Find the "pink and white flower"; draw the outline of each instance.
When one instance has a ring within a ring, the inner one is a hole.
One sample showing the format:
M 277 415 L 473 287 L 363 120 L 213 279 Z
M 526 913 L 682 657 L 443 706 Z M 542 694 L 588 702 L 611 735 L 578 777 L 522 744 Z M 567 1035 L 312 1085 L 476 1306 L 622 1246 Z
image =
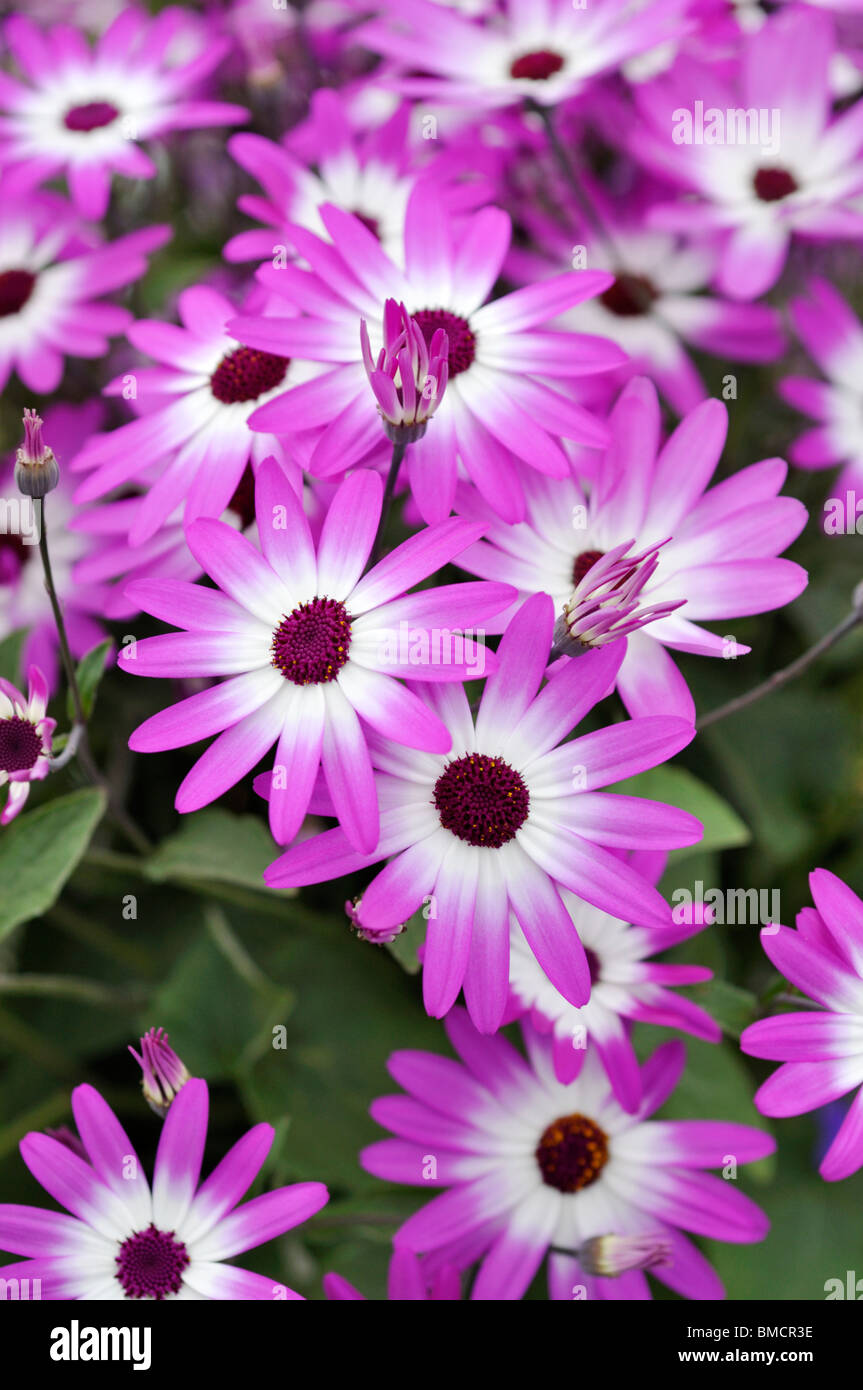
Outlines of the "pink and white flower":
M 118 658 L 125 671 L 146 677 L 217 676 L 229 678 L 151 717 L 132 734 L 129 747 L 145 753 L 180 747 L 219 734 L 182 782 L 174 805 L 185 813 L 209 804 L 250 771 L 275 743 L 277 748 L 269 805 L 271 830 L 279 844 L 293 840 L 306 813 L 320 766 L 348 842 L 365 855 L 374 850 L 379 834 L 378 800 L 367 741 L 368 731 L 428 752 L 446 753 L 452 740 L 443 720 L 396 677 L 421 675 L 429 680 L 460 681 L 477 672 L 480 657 L 493 669 L 496 657 L 465 637 L 459 659 L 435 664 L 432 646 L 424 660 L 399 642 L 399 630 L 474 628 L 511 601 L 513 589 L 500 585 L 451 585 L 407 595 L 405 591 L 448 562 L 480 533 L 480 527 L 453 519 L 413 536 L 364 574 L 380 521 L 383 489 L 379 475 L 362 469 L 342 482 L 328 510 L 316 548 L 303 508 L 275 460 L 266 460 L 258 472 L 255 501 L 261 550 L 222 521 L 201 518 L 187 528 L 188 547 L 219 590 L 171 580 L 139 580 L 129 586 L 130 597 L 148 612 L 185 630 L 126 645 Z
M 28 797 L 31 781 L 44 779 L 50 771 L 51 741 L 56 721 L 47 717 L 48 685 L 39 667 L 31 666 L 28 673 L 29 689 L 26 697 L 5 679 L 0 679 L 0 788 L 8 787 L 5 807 L 0 815 L 0 825 L 7 825 L 20 813 Z
M 774 965 L 804 996 L 812 1011 L 786 1013 L 751 1024 L 741 1035 L 741 1048 L 746 1054 L 784 1063 L 756 1092 L 755 1105 L 764 1116 L 783 1117 L 807 1113 L 851 1092 L 857 1092 L 819 1168 L 826 1181 L 843 1180 L 863 1167 L 863 901 L 839 878 L 825 869 L 816 869 L 809 880 L 815 906 L 799 912 L 795 930 L 782 926 L 765 928 L 761 934 L 763 948 Z
M 135 547 L 151 540 L 179 507 L 186 525 L 200 516 L 219 516 L 228 505 L 249 462 L 256 469 L 264 457 L 278 457 L 296 492 L 301 490 L 301 469 L 279 439 L 268 433 L 251 434 L 247 421 L 260 405 L 279 396 L 286 381 L 299 375 L 287 357 L 240 346 L 226 331 L 226 322 L 236 313 L 233 305 L 215 289 L 201 285 L 183 291 L 177 301 L 182 326 L 147 319 L 133 324 L 128 331 L 129 342 L 161 365 L 135 368 L 110 382 L 105 394 L 130 398 L 140 418 L 92 439 L 71 464 L 75 472 L 91 470 L 74 495 L 78 503 L 99 498 L 145 474 L 150 480 L 145 500 L 137 507 L 128 538 Z M 266 302 L 264 313 L 284 313 L 281 303 Z M 313 373 L 299 370 L 300 381 Z M 148 471 L 158 464 L 158 479 Z
M 128 310 L 101 297 L 140 278 L 147 270 L 147 256 L 167 241 L 171 231 L 166 225 L 144 228 L 108 243 L 82 228 L 70 205 L 55 194 L 35 193 L 22 198 L 5 199 L 0 210 L 0 389 L 4 388 L 13 369 L 30 390 L 47 395 L 60 385 L 66 356 L 94 359 L 106 355 L 110 338 L 124 331 L 133 318 Z
M 362 922 L 372 932 L 407 921 L 424 902 L 432 901 L 424 947 L 423 996 L 427 1012 L 440 1018 L 451 1008 L 463 985 L 470 1014 L 480 1029 L 493 1033 L 499 1026 L 508 1000 L 510 915 L 514 914 L 542 970 L 571 1004 L 583 1005 L 590 995 L 590 972 L 585 952 L 559 890 L 567 889 L 605 912 L 653 927 L 671 927 L 671 909 L 658 892 L 611 850 L 625 848 L 665 849 L 699 841 L 703 828 L 693 816 L 661 803 L 597 790 L 670 757 L 692 740 L 693 727 L 684 720 L 660 717 L 619 724 L 556 746 L 611 688 L 622 654 L 622 642 L 587 654 L 539 689 L 549 657 L 554 616 L 550 598 L 535 594 L 511 622 L 498 650 L 499 668 L 488 678 L 475 722 L 462 686 L 418 685 L 426 709 L 442 720 L 450 732 L 452 753 L 409 751 L 378 735 L 372 743 L 381 813 L 379 844 L 371 853 L 358 853 L 342 826 L 292 847 L 265 872 L 265 881 L 275 889 L 325 881 L 391 859 L 362 894 Z
M 572 380 L 618 366 L 624 354 L 605 339 L 546 331 L 544 323 L 610 285 L 611 277 L 600 271 L 569 272 L 486 303 L 503 264 L 511 236 L 510 218 L 498 208 L 486 208 L 454 224 L 435 192 L 421 180 L 410 197 L 406 214 L 404 271 L 386 256 L 377 239 L 357 218 L 331 205 L 320 209 L 331 243 L 299 227 L 293 231 L 295 246 L 311 268 L 262 266 L 257 276 L 265 288 L 301 312 L 291 320 L 239 315 L 228 327 L 243 342 L 265 352 L 328 365 L 329 370 L 255 410 L 249 422 L 253 430 L 274 431 L 292 441 L 299 430 L 321 429 L 307 466 L 318 476 L 337 475 L 380 447 L 380 422 L 359 349 L 359 323 L 365 319 L 372 340 L 382 340 L 385 301 L 395 298 L 418 321 L 428 344 L 439 328 L 449 335 L 448 386 L 431 435 L 411 446 L 405 468 L 422 518 L 432 524 L 450 513 L 460 468 L 500 516 L 512 522 L 524 515 L 522 476 L 527 468 L 563 479 L 571 469 L 560 436 L 594 447 L 607 443 L 606 427 L 564 391 Z
M 816 421 L 816 425 L 803 433 L 790 446 L 789 455 L 793 463 L 807 469 L 827 468 L 841 463 L 845 465 L 839 480 L 839 491 L 863 489 L 863 326 L 846 301 L 832 285 L 820 278 L 812 278 L 807 285 L 805 294 L 791 301 L 789 311 L 795 331 L 827 381 L 797 376 L 785 377 L 777 389 L 784 400 Z
M 155 18 L 134 7 L 124 9 L 92 46 L 82 33 L 64 24 L 43 30 L 24 14 L 13 15 L 4 26 L 4 36 L 20 72 L 16 78 L 0 73 L 0 167 L 21 186 L 34 185 L 65 172 L 73 201 L 82 215 L 97 221 L 107 210 L 113 172 L 135 179 L 154 177 L 157 167 L 138 143 L 175 131 L 244 122 L 249 114 L 240 106 L 196 98 L 196 92 L 221 61 L 230 46 L 225 40 L 199 37 L 192 54 L 176 62 L 169 53 L 173 40 L 189 23 L 181 8 L 171 7 Z
M 437 194 L 452 212 L 475 205 L 487 185 L 483 179 L 463 177 L 465 162 L 445 152 L 426 165 L 418 164 L 421 152 L 413 147 L 410 132 L 411 106 L 402 103 L 384 123 L 359 131 L 351 125 L 342 94 L 323 88 L 312 95 L 309 119 L 277 143 L 254 133 L 241 133 L 230 138 L 227 148 L 237 163 L 260 184 L 264 194 L 243 194 L 238 200 L 239 209 L 265 226 L 261 229 L 242 231 L 227 242 L 224 255 L 231 262 L 271 260 L 278 246 L 292 246 L 291 229 L 294 223 L 325 237 L 327 229 L 319 214 L 320 205 L 333 204 L 355 215 L 379 240 L 387 255 L 396 262 L 403 256 L 405 215 L 408 199 L 418 175 L 433 179 Z
M 614 1095 L 623 1110 L 633 1113 L 641 1103 L 641 1073 L 631 1041 L 629 1024 L 639 1022 L 678 1028 L 696 1037 L 718 1043 L 722 1033 L 710 1015 L 688 998 L 671 992 L 678 987 L 703 982 L 713 977 L 710 970 L 700 966 L 652 961 L 648 957 L 672 947 L 702 929 L 700 922 L 663 929 L 634 927 L 581 901 L 565 889 L 561 893 L 587 955 L 592 981 L 589 1001 L 578 1009 L 565 999 L 543 973 L 516 922 L 511 926 L 510 995 L 506 1021 L 529 1014 L 532 1025 L 552 1040 L 552 1058 L 557 1079 L 564 1084 L 574 1079 L 580 1068 L 579 1051 L 595 1046 L 605 1069 Z M 666 855 L 636 854 L 629 861 L 651 884 L 658 880 Z
M 81 1085 L 72 1092 L 72 1108 L 86 1159 L 46 1134 L 29 1132 L 19 1145 L 26 1166 L 64 1212 L 11 1204 L 0 1205 L 0 1247 L 27 1258 L 0 1269 L 0 1279 L 41 1279 L 41 1298 L 66 1301 L 179 1300 L 299 1300 L 302 1296 L 268 1278 L 223 1262 L 299 1226 L 328 1202 L 327 1187 L 314 1181 L 271 1190 L 238 1207 L 265 1161 L 276 1131 L 267 1123 L 257 1124 L 242 1137 L 199 1187 L 208 1118 L 208 1087 L 202 1079 L 190 1079 L 171 1103 L 160 1136 L 151 1189 L 132 1143 L 109 1106 L 93 1086 Z
M 636 1113 L 627 1115 L 614 1099 L 595 1051 L 581 1052 L 578 1075 L 566 1085 L 555 1077 L 550 1040 L 524 1027 L 527 1061 L 503 1036 L 481 1037 L 460 1009 L 446 1020 L 447 1034 L 461 1061 L 421 1052 L 396 1052 L 390 1057 L 389 1072 L 407 1093 L 381 1098 L 371 1105 L 372 1117 L 395 1135 L 362 1151 L 362 1167 L 386 1181 L 447 1189 L 407 1219 L 395 1236 L 395 1248 L 424 1254 L 430 1276 L 445 1263 L 463 1269 L 480 1261 L 470 1299 L 508 1301 L 522 1298 L 550 1248 L 548 1279 L 551 1299 L 635 1300 L 651 1297 L 644 1268 L 676 1292 L 694 1299 L 721 1299 L 725 1292 L 711 1265 L 683 1232 L 744 1244 L 764 1239 L 769 1223 L 759 1207 L 734 1184 L 703 1170 L 721 1167 L 730 1151 L 740 1164 L 760 1159 L 775 1150 L 772 1136 L 747 1125 L 708 1121 L 654 1121 L 649 1118 L 674 1090 L 686 1060 L 682 1043 L 661 1046 L 642 1068 L 642 1101 Z M 641 1269 L 618 1258 L 619 1275 L 610 1278 L 596 1273 L 597 1237 L 641 1237 Z M 660 1246 L 670 1250 L 670 1263 L 656 1263 Z
M 453 5 L 421 0 L 384 0 L 379 17 L 360 27 L 357 36 L 367 47 L 401 63 L 408 71 L 420 68 L 430 76 L 399 78 L 397 88 L 405 94 L 462 106 L 494 109 L 529 100 L 552 107 L 585 91 L 598 77 L 614 70 L 627 59 L 685 31 L 685 7 L 677 0 L 658 0 L 640 9 L 617 0 L 592 0 L 587 7 L 575 7 L 570 0 L 505 0 L 477 20 L 453 12 Z
M 831 19 L 804 6 L 794 6 L 743 40 L 737 83 L 724 80 L 714 67 L 682 57 L 670 74 L 636 90 L 636 102 L 641 119 L 634 121 L 629 148 L 654 171 L 697 197 L 681 198 L 658 207 L 651 216 L 652 224 L 677 231 L 723 231 L 727 236 L 716 279 L 719 290 L 733 299 L 751 300 L 771 289 L 782 271 L 793 236 L 818 241 L 863 237 L 863 215 L 854 205 L 863 188 L 860 150 L 863 145 L 863 114 L 858 104 L 833 119 L 829 71 L 835 43 Z M 759 139 L 728 139 L 715 143 L 686 139 L 685 115 L 694 118 L 696 100 L 706 111 L 767 113 L 776 138 L 765 146 Z
M 676 412 L 681 416 L 707 397 L 706 386 L 688 350 L 695 349 L 730 361 L 771 362 L 781 355 L 785 341 L 778 312 L 767 305 L 739 303 L 703 292 L 715 276 L 723 243 L 717 235 L 681 236 L 648 227 L 645 222 L 656 199 L 627 194 L 624 212 L 584 175 L 583 180 L 613 246 L 582 225 L 578 233 L 591 267 L 605 269 L 616 275 L 612 286 L 563 315 L 558 326 L 608 337 L 618 344 L 631 360 L 618 370 L 618 375 L 636 372 L 650 376 Z M 532 281 L 548 274 L 552 263 L 567 264 L 572 254 L 574 233 L 531 208 L 524 209 L 525 220 L 542 252 L 518 249 L 509 259 L 520 280 Z M 574 209 L 567 206 L 576 222 L 581 222 Z
M 609 419 L 613 439 L 600 467 L 598 480 L 587 496 L 574 478 L 550 481 L 534 475 L 525 480 L 528 514 L 522 525 L 506 526 L 466 488 L 457 497 L 459 512 L 486 525 L 486 538 L 461 554 L 458 565 L 482 577 L 516 584 L 522 594 L 549 592 L 560 610 L 578 584 L 604 555 L 620 545 L 655 549 L 656 569 L 637 597 L 643 605 L 686 603 L 679 611 L 663 613 L 626 637 L 626 655 L 617 675 L 617 689 L 631 715 L 667 713 L 694 721 L 693 697 L 667 649 L 717 657 L 742 655 L 750 649 L 728 638 L 715 635 L 699 625 L 701 620 L 724 620 L 770 610 L 793 601 L 806 585 L 807 573 L 796 563 L 777 557 L 801 532 L 808 513 L 799 501 L 777 496 L 788 469 L 781 459 L 764 460 L 743 469 L 705 492 L 723 450 L 728 414 L 721 401 L 707 400 L 690 411 L 663 446 L 660 436 L 660 410 L 655 388 L 646 378 L 636 378 L 625 387 Z

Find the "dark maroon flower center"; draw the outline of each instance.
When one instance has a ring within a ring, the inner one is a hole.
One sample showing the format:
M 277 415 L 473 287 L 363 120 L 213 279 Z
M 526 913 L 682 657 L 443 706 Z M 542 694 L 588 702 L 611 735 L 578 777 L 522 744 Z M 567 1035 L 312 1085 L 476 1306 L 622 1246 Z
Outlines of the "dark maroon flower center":
M 19 312 L 31 297 L 36 281 L 36 276 L 26 269 L 11 269 L 0 273 L 0 318 L 8 316 Z
M 574 1193 L 590 1185 L 596 1180 L 608 1157 L 607 1136 L 591 1119 L 576 1113 L 556 1119 L 545 1129 L 535 1152 L 544 1183 L 564 1193 Z
M 255 478 L 251 466 L 247 464 L 226 509 L 233 512 L 239 517 L 241 530 L 245 530 L 255 519 Z
M 29 548 L 24 545 L 23 537 L 17 533 L 9 532 L 0 532 L 0 584 L 14 582 L 18 577 L 27 557 L 26 552 Z
M 468 369 L 475 359 L 476 347 L 476 338 L 467 321 L 459 316 L 442 309 L 426 309 L 418 311 L 412 315 L 420 327 L 427 346 L 430 346 L 434 333 L 439 329 L 443 329 L 447 332 L 449 343 L 448 363 L 449 377 L 454 377 Z
M 103 101 L 96 101 L 69 108 L 64 118 L 64 124 L 68 130 L 79 132 L 87 132 L 104 127 L 112 123 L 119 116 L 119 110 L 109 102 Z
M 273 637 L 272 649 L 272 663 L 287 679 L 300 686 L 332 681 L 347 661 L 351 640 L 350 620 L 342 602 L 324 597 L 315 597 L 311 601 L 301 604 L 282 620 Z
M 116 1258 L 117 1269 L 116 1276 L 129 1298 L 150 1298 L 161 1300 L 170 1294 L 177 1294 L 182 1286 L 182 1274 L 191 1262 L 184 1244 L 176 1239 L 173 1232 L 162 1232 L 152 1224 L 147 1229 L 135 1233 L 124 1242 Z
M 797 191 L 798 186 L 792 175 L 786 170 L 780 167 L 767 167 L 758 169 L 752 182 L 758 199 L 767 202 L 778 201 Z
M 654 287 L 648 279 L 639 275 L 625 273 L 617 276 L 613 285 L 600 296 L 600 302 L 611 312 L 618 316 L 625 317 L 637 316 L 645 313 L 657 296 Z
M 42 740 L 33 723 L 27 719 L 14 716 L 0 720 L 0 770 L 11 773 L 30 769 L 34 766 L 42 752 Z
M 562 69 L 564 65 L 564 58 L 555 52 L 547 50 L 538 50 L 521 56 L 512 62 L 510 69 L 511 78 L 542 81 L 547 80 Z
M 590 948 L 585 948 L 585 955 L 587 960 L 591 985 L 595 985 L 599 981 L 601 973 L 601 963 L 599 958 L 595 951 Z
M 589 571 L 603 556 L 604 552 L 597 550 L 589 550 L 580 553 L 574 560 L 572 573 L 573 587 L 576 588 Z
M 433 801 L 443 827 L 473 846 L 499 848 L 511 840 L 527 818 L 529 810 L 529 793 L 520 775 L 501 759 L 478 754 L 468 754 L 449 763 L 435 783 Z
M 222 403 L 231 404 L 251 401 L 277 386 L 284 380 L 290 359 L 248 347 L 241 347 L 226 355 L 216 368 L 211 377 L 211 390 L 214 397 Z
M 380 238 L 379 223 L 377 219 L 355 210 L 353 214 L 375 237 Z

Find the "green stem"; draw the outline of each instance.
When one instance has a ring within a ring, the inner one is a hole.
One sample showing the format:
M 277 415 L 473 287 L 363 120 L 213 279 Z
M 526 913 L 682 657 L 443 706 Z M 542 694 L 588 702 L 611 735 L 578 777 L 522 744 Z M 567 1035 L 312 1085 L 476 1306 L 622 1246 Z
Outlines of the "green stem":
M 119 829 L 141 854 L 148 854 L 152 847 L 148 839 L 114 797 L 109 786 L 99 771 L 89 745 L 86 715 L 69 644 L 62 611 L 54 580 L 49 551 L 46 512 L 46 499 L 42 498 L 39 504 L 39 547 L 46 589 L 48 593 L 56 626 L 62 664 L 70 692 L 74 713 L 73 733 L 77 742 L 77 757 L 89 781 L 105 791 L 108 802 L 108 809 Z
M 828 651 L 847 634 L 863 622 L 863 609 L 854 608 L 838 625 L 787 666 L 781 669 L 743 695 L 739 696 L 705 715 L 696 726 L 699 731 L 747 707 L 767 695 L 779 689 L 802 673 L 819 657 Z
M 27 997 L 44 997 L 70 999 L 79 1002 L 125 1009 L 139 1006 L 143 999 L 138 991 L 118 991 L 93 980 L 71 976 L 29 973 L 16 974 L 0 974 L 0 994 L 14 994 Z
M 380 557 L 384 538 L 391 510 L 398 473 L 405 456 L 408 444 L 401 442 L 394 442 L 393 446 L 390 466 L 385 487 L 379 524 L 369 563 L 369 568 L 375 565 Z

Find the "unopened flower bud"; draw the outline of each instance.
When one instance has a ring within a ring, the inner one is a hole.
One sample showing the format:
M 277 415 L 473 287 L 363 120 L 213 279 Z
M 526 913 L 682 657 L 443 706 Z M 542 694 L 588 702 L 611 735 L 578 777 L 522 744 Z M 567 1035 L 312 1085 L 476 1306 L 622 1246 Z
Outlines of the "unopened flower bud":
M 631 1270 L 644 1270 L 671 1263 L 671 1242 L 669 1237 L 659 1232 L 650 1232 L 637 1235 L 622 1236 L 613 1234 L 590 1238 L 578 1250 L 579 1262 L 586 1273 L 603 1277 L 617 1277 Z
M 39 500 L 58 486 L 60 474 L 57 461 L 51 448 L 44 443 L 42 436 L 42 420 L 34 409 L 25 409 L 23 418 L 24 432 L 24 442 L 17 451 L 15 469 L 15 482 L 21 494 Z
M 89 1156 L 81 1140 L 69 1127 L 64 1125 L 59 1127 L 46 1129 L 44 1133 L 49 1137 L 55 1140 L 84 1161 L 89 1162 Z
M 384 928 L 376 928 L 363 921 L 361 916 L 362 898 L 358 897 L 345 903 L 345 908 L 351 927 L 359 939 L 379 945 L 389 944 L 406 930 L 406 923 Z
M 140 1041 L 141 1056 L 130 1045 L 129 1050 L 142 1068 L 142 1088 L 145 1099 L 152 1110 L 162 1118 L 166 1114 L 175 1096 L 190 1077 L 184 1064 L 169 1045 L 167 1033 L 162 1029 L 151 1028 Z
M 409 315 L 404 305 L 391 299 L 386 301 L 384 313 L 384 344 L 375 360 L 372 355 L 368 331 L 365 321 L 361 322 L 361 344 L 364 366 L 378 405 L 386 436 L 394 444 L 408 445 L 417 441 L 425 434 L 428 422 L 442 401 L 448 378 L 449 337 L 444 329 L 436 329 L 428 345 L 419 323 Z
M 641 595 L 657 569 L 661 550 L 666 541 L 652 545 L 640 554 L 628 554 L 633 543 L 630 539 L 608 551 L 585 551 L 577 558 L 574 569 L 575 588 L 557 621 L 554 632 L 552 655 L 574 657 L 624 637 L 653 621 L 667 616 L 681 606 L 686 600 L 665 601 L 641 607 Z

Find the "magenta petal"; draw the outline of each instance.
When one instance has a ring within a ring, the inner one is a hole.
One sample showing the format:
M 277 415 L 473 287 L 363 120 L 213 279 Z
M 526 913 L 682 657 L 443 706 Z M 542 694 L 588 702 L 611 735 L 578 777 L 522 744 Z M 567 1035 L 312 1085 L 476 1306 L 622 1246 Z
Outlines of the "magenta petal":
M 554 620 L 553 602 L 547 594 L 534 594 L 521 608 L 509 624 L 498 649 L 498 670 L 487 680 L 476 721 L 477 737 L 481 745 L 491 735 L 497 740 L 508 731 L 514 730 L 537 694 L 549 657 Z
M 187 1215 L 197 1186 L 206 1138 L 208 1114 L 208 1088 L 203 1080 L 192 1078 L 185 1083 L 171 1104 L 164 1122 L 156 1157 L 153 1187 L 153 1222 L 164 1230 L 176 1230 Z
M 331 682 L 326 691 L 326 716 L 323 735 L 321 758 L 325 779 L 342 827 L 350 843 L 361 853 L 371 853 L 376 847 L 380 831 L 380 822 L 377 795 L 369 750 L 357 715 L 337 682 Z
M 196 1243 L 195 1256 L 203 1260 L 223 1260 L 262 1244 L 306 1221 L 325 1206 L 329 1196 L 326 1186 L 317 1182 L 305 1182 L 277 1189 L 255 1198 L 219 1221 L 209 1234 Z
M 835 1138 L 832 1143 L 819 1168 L 822 1177 L 827 1181 L 837 1181 L 849 1176 L 859 1170 L 863 1164 L 863 1088 L 856 1094 Z

